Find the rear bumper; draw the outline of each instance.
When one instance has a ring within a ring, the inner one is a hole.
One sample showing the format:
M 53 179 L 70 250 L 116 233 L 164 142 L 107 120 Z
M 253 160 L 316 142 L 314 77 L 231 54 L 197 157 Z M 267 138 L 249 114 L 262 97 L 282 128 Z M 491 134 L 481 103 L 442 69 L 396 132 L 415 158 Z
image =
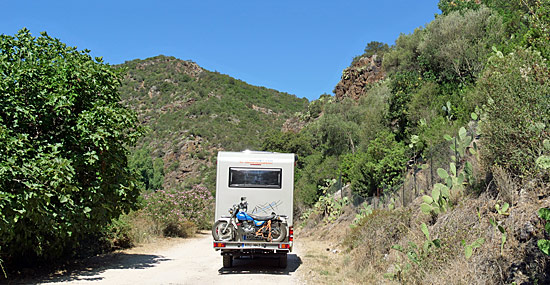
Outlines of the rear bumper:
M 264 242 L 238 242 L 230 241 L 228 242 L 214 242 L 214 249 L 221 252 L 222 255 L 240 256 L 247 255 L 252 255 L 267 254 L 271 255 L 276 254 L 286 254 L 292 252 L 293 242 L 268 243 Z

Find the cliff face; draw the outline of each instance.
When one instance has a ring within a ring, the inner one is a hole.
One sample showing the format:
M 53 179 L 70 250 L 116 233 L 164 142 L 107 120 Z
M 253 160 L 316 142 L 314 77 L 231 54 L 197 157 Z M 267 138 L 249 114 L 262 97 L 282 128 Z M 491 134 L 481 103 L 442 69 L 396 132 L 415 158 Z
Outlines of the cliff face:
M 385 73 L 382 69 L 382 57 L 375 55 L 369 57 L 363 57 L 344 70 L 342 76 L 341 80 L 336 86 L 334 90 L 335 97 L 339 101 L 345 98 L 350 98 L 357 101 L 364 93 L 365 88 L 369 85 L 385 78 Z

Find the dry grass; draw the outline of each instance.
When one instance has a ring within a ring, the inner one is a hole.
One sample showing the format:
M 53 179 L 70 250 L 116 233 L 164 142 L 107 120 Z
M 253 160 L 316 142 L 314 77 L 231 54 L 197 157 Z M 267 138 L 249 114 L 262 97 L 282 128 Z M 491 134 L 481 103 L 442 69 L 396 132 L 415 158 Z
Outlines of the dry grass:
M 152 220 L 150 216 L 146 215 L 143 211 L 135 211 L 127 215 L 127 221 L 130 226 L 129 237 L 133 242 L 135 244 L 141 244 L 148 243 L 152 241 L 156 238 L 161 236 L 161 231 L 160 226 Z
M 310 280 L 326 284 L 330 283 L 383 284 L 393 283 L 418 284 L 509 284 L 513 282 L 520 284 L 538 283 L 543 284 L 550 282 L 550 257 L 544 255 L 536 246 L 537 239 L 544 238 L 543 225 L 535 213 L 542 207 L 550 207 L 550 186 L 539 184 L 518 189 L 516 183 L 505 175 L 497 174 L 494 190 L 482 192 L 482 194 L 459 195 L 455 197 L 455 205 L 451 210 L 436 217 L 421 213 L 419 207 L 421 199 L 417 198 L 409 203 L 405 208 L 375 210 L 371 215 L 361 221 L 357 228 L 350 230 L 348 225 L 353 221 L 353 209 L 346 209 L 343 216 L 334 224 L 312 223 L 300 234 L 317 243 L 321 241 L 326 248 L 311 249 L 305 255 L 304 264 L 313 264 Z M 412 242 L 421 248 L 426 239 L 420 228 L 421 223 L 426 223 L 432 239 L 440 239 L 442 244 L 441 248 L 433 247 L 429 250 L 421 253 L 422 257 L 419 263 L 412 262 L 407 255 L 391 248 L 397 244 L 407 248 Z M 466 259 L 462 241 L 469 245 L 479 238 L 484 238 L 484 243 L 473 251 L 471 258 Z M 512 205 L 504 215 L 497 212 L 494 205 L 505 201 Z M 501 252 L 502 233 L 488 221 L 495 220 L 505 231 L 507 237 Z M 387 279 L 393 273 L 393 279 Z
M 495 166 L 492 168 L 493 178 L 499 193 L 499 198 L 505 202 L 509 203 L 510 205 L 514 205 L 517 201 L 517 194 L 518 188 L 514 180 L 503 168 L 498 166 Z

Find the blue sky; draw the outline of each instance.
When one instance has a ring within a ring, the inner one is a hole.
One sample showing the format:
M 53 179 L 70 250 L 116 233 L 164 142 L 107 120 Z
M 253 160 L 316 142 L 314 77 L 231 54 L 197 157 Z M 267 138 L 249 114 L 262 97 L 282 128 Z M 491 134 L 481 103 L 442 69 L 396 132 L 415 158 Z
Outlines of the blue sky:
M 0 18 L 0 34 L 12 35 L 25 26 L 37 37 L 42 30 L 79 50 L 90 49 L 93 56 L 102 56 L 107 63 L 116 64 L 138 58 L 143 59 L 161 54 L 194 61 L 206 69 L 226 74 L 255 85 L 263 86 L 314 100 L 324 93 L 330 94 L 340 78 L 342 70 L 349 65 L 353 57 L 362 53 L 367 43 L 371 41 L 381 41 L 392 45 L 400 33 L 409 33 L 433 20 L 435 14 L 440 12 L 437 7 L 438 0 L 334 1 L 215 1 L 211 0 L 193 1 L 102 1 L 71 1 L 20 0 L 3 2 L 3 14 Z

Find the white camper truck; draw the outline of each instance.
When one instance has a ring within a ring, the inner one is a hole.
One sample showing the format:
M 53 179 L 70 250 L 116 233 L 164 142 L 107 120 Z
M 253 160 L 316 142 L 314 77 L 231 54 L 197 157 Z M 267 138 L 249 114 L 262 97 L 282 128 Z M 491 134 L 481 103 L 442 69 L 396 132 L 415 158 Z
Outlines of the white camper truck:
M 267 255 L 279 257 L 279 267 L 287 267 L 287 253 L 292 252 L 293 242 L 293 207 L 294 169 L 296 158 L 294 154 L 251 151 L 240 152 L 218 152 L 217 169 L 215 224 L 212 231 L 214 239 L 214 249 L 221 252 L 224 267 L 232 267 L 234 257 Z

